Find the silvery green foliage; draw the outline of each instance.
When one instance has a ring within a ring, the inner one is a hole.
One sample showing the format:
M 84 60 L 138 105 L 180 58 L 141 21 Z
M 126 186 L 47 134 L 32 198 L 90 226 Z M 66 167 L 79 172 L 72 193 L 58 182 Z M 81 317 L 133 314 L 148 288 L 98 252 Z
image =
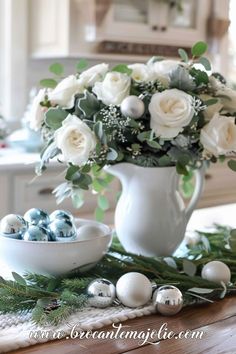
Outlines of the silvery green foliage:
M 45 111 L 45 117 L 42 123 L 42 135 L 47 142 L 41 156 L 41 162 L 37 169 L 38 174 L 44 170 L 50 159 L 56 159 L 66 165 L 65 182 L 55 189 L 54 193 L 60 203 L 66 197 L 71 197 L 76 207 L 83 206 L 83 190 L 91 189 L 101 197 L 96 212 L 97 217 L 101 219 L 108 204 L 103 193 L 113 179 L 101 169 L 108 164 L 115 164 L 121 162 L 127 162 L 146 167 L 153 167 L 176 166 L 177 172 L 185 176 L 185 186 L 186 192 L 190 191 L 189 176 L 191 175 L 190 170 L 200 167 L 203 160 L 217 162 L 216 156 L 206 156 L 200 141 L 201 129 L 207 124 L 206 111 L 220 99 L 215 86 L 225 85 L 225 81 L 220 74 L 209 74 L 210 66 L 209 60 L 203 56 L 207 49 L 206 43 L 198 42 L 191 48 L 191 53 L 187 53 L 183 48 L 178 51 L 181 61 L 177 62 L 174 68 L 164 75 L 154 75 L 155 65 L 165 65 L 168 61 L 160 57 L 154 57 L 149 60 L 146 67 L 151 73 L 148 79 L 142 80 L 142 72 L 139 80 L 132 76 L 132 70 L 126 65 L 120 64 L 110 69 L 110 73 L 118 73 L 130 78 L 130 84 L 129 95 L 134 95 L 143 101 L 145 108 L 144 113 L 135 120 L 122 114 L 119 104 L 105 104 L 101 97 L 96 96 L 93 89 L 96 84 L 100 85 L 104 82 L 105 74 L 96 75 L 96 67 L 93 67 L 93 74 L 97 81 L 90 86 L 80 81 L 80 75 L 86 68 L 87 64 L 85 60 L 80 60 L 76 67 L 77 71 L 74 77 L 78 79 L 78 91 L 69 94 L 69 98 L 74 98 L 74 107 L 67 108 L 50 101 L 50 93 L 56 86 L 64 71 L 64 67 L 57 63 L 50 66 L 50 72 L 54 74 L 53 78 L 41 80 L 41 84 L 47 87 L 45 99 L 41 104 Z M 163 138 L 151 128 L 151 118 L 149 110 L 150 101 L 154 95 L 172 89 L 182 91 L 191 98 L 193 116 L 190 123 L 184 126 L 175 138 Z M 96 138 L 96 148 L 90 153 L 86 162 L 79 166 L 65 160 L 57 146 L 54 135 L 59 129 L 63 129 L 65 120 L 70 115 L 75 116 L 89 127 Z M 230 160 L 229 166 L 236 171 L 236 161 Z M 225 113 L 235 117 L 235 112 Z M 109 96 L 113 96 L 113 92 L 105 92 Z M 117 92 L 118 96 L 123 92 Z

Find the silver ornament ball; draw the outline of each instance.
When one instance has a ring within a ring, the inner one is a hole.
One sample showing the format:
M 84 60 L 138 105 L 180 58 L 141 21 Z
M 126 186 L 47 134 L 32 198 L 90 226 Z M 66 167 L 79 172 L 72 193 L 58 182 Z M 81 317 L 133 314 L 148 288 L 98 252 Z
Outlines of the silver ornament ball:
M 22 235 L 25 231 L 27 227 L 27 224 L 25 220 L 20 215 L 14 214 L 9 214 L 2 218 L 2 219 L 0 223 L 0 231 L 1 235 L 7 237 L 17 239 L 21 239 Z
M 23 240 L 26 241 L 37 241 L 41 242 L 43 241 L 47 241 L 49 240 L 49 236 L 47 230 L 42 227 L 34 225 L 30 225 L 26 231 L 23 236 Z
M 56 210 L 52 212 L 49 217 L 50 221 L 51 222 L 55 220 L 56 219 L 63 219 L 68 220 L 72 222 L 74 222 L 74 218 L 72 214 L 70 212 L 62 210 Z
M 87 289 L 88 301 L 89 305 L 95 307 L 100 308 L 104 308 L 112 305 L 112 304 L 116 297 L 116 289 L 114 285 L 108 280 L 104 279 L 100 278 L 102 279 L 97 279 L 91 282 L 88 287 Z
M 29 209 L 24 215 L 24 218 L 28 223 L 32 225 L 45 226 L 50 222 L 48 214 L 43 210 L 41 209 L 35 208 L 31 208 L 33 209 Z
M 170 285 L 164 285 L 159 288 L 154 292 L 153 297 L 153 303 L 156 307 L 156 311 L 163 315 L 167 316 L 171 316 L 176 314 L 182 309 L 183 303 L 183 296 L 181 292 L 177 287 Z
M 65 242 L 72 241 L 77 239 L 77 231 L 76 227 L 70 220 L 62 219 L 56 219 L 50 223 L 47 228 L 50 233 L 53 234 L 56 240 L 56 241 Z
M 127 97 L 122 101 L 120 109 L 121 109 L 121 113 L 126 117 L 129 117 L 134 119 L 138 119 L 139 118 L 143 115 L 145 110 L 145 106 L 142 100 L 136 96 L 132 95 Z

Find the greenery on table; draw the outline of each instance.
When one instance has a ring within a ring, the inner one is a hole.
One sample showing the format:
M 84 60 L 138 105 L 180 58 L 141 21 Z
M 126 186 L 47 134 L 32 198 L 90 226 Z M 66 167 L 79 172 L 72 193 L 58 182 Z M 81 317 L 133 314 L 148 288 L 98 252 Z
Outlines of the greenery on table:
M 184 293 L 185 305 L 192 305 L 201 302 L 213 301 L 223 297 L 227 294 L 233 294 L 236 290 L 235 284 L 236 280 L 236 230 L 217 225 L 214 231 L 206 232 L 196 232 L 200 240 L 194 245 L 187 245 L 182 257 L 168 257 L 150 258 L 126 253 L 116 238 L 108 253 L 92 270 L 82 274 L 78 272 L 67 276 L 57 278 L 34 274 L 28 274 L 22 277 L 13 272 L 14 280 L 0 279 L 0 313 L 32 312 L 32 319 L 37 323 L 43 325 L 48 323 L 57 324 L 65 320 L 73 313 L 86 306 L 87 300 L 86 288 L 91 281 L 98 278 L 106 278 L 115 283 L 121 275 L 131 271 L 136 271 L 144 274 L 158 285 L 171 284 L 176 286 Z M 211 260 L 220 260 L 229 266 L 231 270 L 231 284 L 226 287 L 200 278 L 202 266 Z

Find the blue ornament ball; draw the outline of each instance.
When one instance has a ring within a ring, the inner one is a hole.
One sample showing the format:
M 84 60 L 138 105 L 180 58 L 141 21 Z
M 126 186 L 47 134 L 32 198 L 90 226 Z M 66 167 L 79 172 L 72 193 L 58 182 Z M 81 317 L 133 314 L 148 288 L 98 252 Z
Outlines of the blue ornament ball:
M 29 224 L 34 225 L 42 226 L 43 227 L 47 226 L 50 221 L 49 218 L 49 216 L 44 210 L 36 208 L 31 208 L 33 209 L 29 209 L 24 215 L 24 218 Z
M 74 222 L 74 218 L 72 214 L 70 212 L 62 210 L 56 210 L 52 212 L 49 217 L 50 218 L 50 222 L 54 221 L 56 219 L 63 219 L 71 221 L 72 223 Z
M 2 219 L 0 223 L 0 232 L 2 236 L 11 238 L 16 239 L 21 239 L 22 235 L 25 231 L 27 227 L 27 223 L 26 222 L 22 216 L 15 214 L 9 214 L 2 218 Z
M 56 237 L 54 233 L 48 228 L 48 225 L 46 229 L 47 230 L 48 236 L 48 241 L 53 242 L 57 241 L 56 240 Z
M 55 219 L 55 220 L 51 222 L 48 226 L 48 231 L 49 229 L 50 233 L 54 234 L 56 241 L 66 242 L 75 240 L 77 237 L 77 230 L 75 226 L 71 221 L 63 219 Z
M 42 227 L 34 225 L 30 225 L 26 231 L 23 236 L 23 239 L 26 241 L 49 241 L 49 235 L 46 229 Z

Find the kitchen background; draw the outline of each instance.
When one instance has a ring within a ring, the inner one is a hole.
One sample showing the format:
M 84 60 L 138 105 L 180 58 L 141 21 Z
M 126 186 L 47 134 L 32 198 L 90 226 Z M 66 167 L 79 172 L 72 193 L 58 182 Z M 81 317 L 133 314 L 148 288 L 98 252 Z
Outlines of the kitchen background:
M 38 160 L 36 136 L 28 130 L 27 123 L 30 101 L 38 88 L 40 79 L 51 76 L 47 68 L 54 62 L 65 64 L 66 74 L 73 73 L 75 66 L 79 59 L 86 58 L 90 65 L 105 61 L 113 65 L 119 62 L 144 62 L 153 55 L 177 57 L 177 48 L 182 47 L 188 50 L 195 41 L 203 40 L 209 43 L 209 56 L 213 63 L 215 71 L 220 71 L 232 85 L 236 86 L 236 22 L 235 18 L 236 8 L 236 0 L 0 0 L 0 113 L 5 118 L 7 134 L 17 130 L 13 135 L 2 141 L 2 147 L 0 151 L 0 192 L 1 198 L 0 217 L 12 211 L 21 213 L 33 206 L 42 207 L 49 211 L 56 208 L 55 200 L 51 193 L 54 187 L 63 180 L 62 175 L 63 169 L 53 165 L 44 176 L 34 180 L 34 163 Z M 205 192 L 198 206 L 203 207 L 236 202 L 236 175 L 223 164 L 212 167 L 207 173 Z M 85 216 L 91 216 L 96 206 L 96 199 L 88 192 L 86 205 L 79 211 Z M 117 181 L 114 185 L 114 191 L 110 197 L 111 207 L 105 219 L 111 222 L 115 203 L 115 193 L 119 188 Z M 62 206 L 75 212 L 72 207 L 71 202 L 67 201 Z

